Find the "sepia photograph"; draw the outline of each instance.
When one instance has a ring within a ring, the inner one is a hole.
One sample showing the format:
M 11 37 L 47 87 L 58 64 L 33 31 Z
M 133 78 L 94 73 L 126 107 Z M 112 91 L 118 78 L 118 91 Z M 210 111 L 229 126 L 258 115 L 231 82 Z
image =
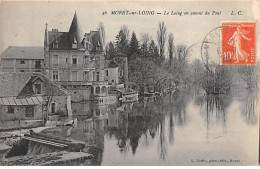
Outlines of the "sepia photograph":
M 67 1 L 12 1 L 2 0 L 0 4 L 0 166 L 258 166 L 260 161 L 259 134 L 259 114 L 260 110 L 258 88 L 260 70 L 259 65 L 259 14 L 260 0 L 209 1 Z

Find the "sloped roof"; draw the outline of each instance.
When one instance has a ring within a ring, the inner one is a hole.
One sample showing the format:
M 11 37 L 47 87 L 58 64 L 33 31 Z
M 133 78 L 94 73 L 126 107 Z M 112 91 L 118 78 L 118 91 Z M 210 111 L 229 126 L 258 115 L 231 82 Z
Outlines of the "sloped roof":
M 28 81 L 18 95 L 20 97 L 29 96 L 34 95 L 34 92 L 32 88 L 32 84 L 35 80 L 39 78 L 39 79 L 43 80 L 44 86 L 45 88 L 44 95 L 51 96 L 65 96 L 69 95 L 69 92 L 67 91 L 62 87 L 55 82 L 51 80 L 46 76 L 44 74 L 40 73 L 36 72 L 38 73 L 33 73 Z
M 44 84 L 46 88 L 45 95 L 52 95 L 52 94 L 57 96 L 62 95 L 69 95 L 69 93 L 63 88 L 57 84 L 41 73 L 13 73 L 1 72 L 0 75 L 0 97 L 6 97 L 29 96 L 33 95 L 33 90 L 31 85 L 30 85 L 35 79 L 39 77 L 43 80 L 44 80 Z
M 31 75 L 32 74 L 26 73 L 0 73 L 0 97 L 5 97 L 18 96 L 18 95 L 22 89 L 25 85 L 28 80 L 30 79 Z
M 43 47 L 29 46 L 9 46 L 1 55 L 0 57 L 2 58 L 11 59 L 44 59 L 44 49 Z
M 101 41 L 100 36 L 98 31 L 90 31 L 89 33 L 85 33 L 85 35 L 83 35 L 83 32 L 79 23 L 76 12 L 75 13 L 70 28 L 68 32 L 61 32 L 57 30 L 59 29 L 53 29 L 50 31 L 48 31 L 49 49 L 52 50 L 72 50 L 85 49 L 84 47 L 84 43 L 87 42 L 89 42 L 89 51 L 92 52 L 96 52 L 97 50 L 97 48 L 96 48 L 98 44 L 100 45 L 101 49 L 103 49 L 103 45 Z M 77 48 L 72 48 L 72 45 L 74 41 L 74 38 L 77 42 Z M 53 49 L 54 43 L 56 43 L 58 44 L 57 48 Z M 84 42 L 84 39 L 85 40 L 87 41 Z
M 83 33 L 81 29 L 81 27 L 78 20 L 77 15 L 75 10 L 75 13 L 70 27 L 69 32 L 69 36 L 70 42 L 74 42 L 73 41 L 75 37 L 78 43 L 82 42 L 83 38 Z
M 105 60 L 105 64 L 104 67 L 107 68 L 115 68 L 119 66 L 112 60 Z

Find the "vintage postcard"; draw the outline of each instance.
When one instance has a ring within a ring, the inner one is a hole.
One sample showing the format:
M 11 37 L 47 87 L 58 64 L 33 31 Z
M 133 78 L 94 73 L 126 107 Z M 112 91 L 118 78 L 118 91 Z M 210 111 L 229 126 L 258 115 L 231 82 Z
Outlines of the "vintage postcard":
M 259 83 L 259 10 L 260 0 L 236 1 L 72 1 L 4 1 L 0 2 L 0 166 L 160 166 L 232 166 L 259 165 L 259 98 L 258 91 Z

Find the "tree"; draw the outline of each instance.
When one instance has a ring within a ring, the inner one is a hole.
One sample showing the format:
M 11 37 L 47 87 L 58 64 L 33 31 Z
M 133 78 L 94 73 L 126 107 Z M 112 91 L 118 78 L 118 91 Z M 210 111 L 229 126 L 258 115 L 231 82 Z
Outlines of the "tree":
M 247 89 L 250 89 L 257 88 L 258 78 L 257 71 L 258 73 L 258 67 L 254 65 L 250 65 L 244 66 L 245 65 L 241 65 L 237 67 L 240 77 L 246 84 L 247 85 Z
M 115 46 L 115 50 L 116 48 L 117 55 L 127 55 L 128 49 L 128 39 L 127 41 L 126 36 L 122 29 L 121 29 L 116 37 Z
M 126 25 L 122 25 L 124 26 L 121 26 L 121 30 L 122 30 L 125 36 L 127 41 L 129 40 L 129 30 L 127 26 Z
M 108 45 L 106 47 L 106 59 L 114 59 L 112 58 L 116 57 L 116 52 L 113 42 L 110 41 Z
M 149 52 L 149 58 L 155 61 L 156 63 L 159 57 L 159 52 L 158 48 L 155 43 L 154 40 L 151 40 L 150 44 L 149 45 L 148 54 Z
M 149 43 L 151 39 L 150 35 L 147 33 L 142 33 L 141 36 L 141 43 L 142 43 L 140 51 L 141 52 L 141 56 L 146 58 L 146 56 L 147 58 L 149 54 L 148 51 Z
M 163 59 L 164 55 L 164 51 L 165 45 L 167 34 L 167 28 L 164 23 L 163 21 L 161 22 L 159 22 L 159 24 L 157 32 L 157 39 L 159 50 L 159 55 L 161 60 Z
M 100 22 L 98 27 L 97 30 L 99 31 L 100 39 L 103 45 L 101 46 L 105 45 L 105 28 L 102 22 Z
M 132 35 L 129 47 L 129 55 L 132 56 L 130 55 L 135 55 L 140 53 L 139 44 L 138 40 L 137 40 L 135 32 L 133 32 Z
M 168 39 L 168 48 L 169 58 L 170 66 L 171 66 L 173 59 L 174 50 L 174 46 L 173 42 L 174 38 L 172 33 L 170 33 Z

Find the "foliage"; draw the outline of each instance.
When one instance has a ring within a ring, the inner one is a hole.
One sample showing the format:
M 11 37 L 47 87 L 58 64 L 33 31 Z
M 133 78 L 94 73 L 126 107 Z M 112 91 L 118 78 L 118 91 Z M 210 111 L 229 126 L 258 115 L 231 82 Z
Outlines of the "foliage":
M 106 59 L 110 60 L 116 57 L 116 50 L 114 46 L 113 42 L 110 41 L 108 45 L 106 47 Z
M 140 53 L 139 43 L 136 37 L 136 35 L 134 31 L 132 34 L 131 40 L 129 46 L 129 50 L 128 51 L 130 56 L 134 56 Z M 131 58 L 129 59 L 133 59 L 135 58 Z
M 170 33 L 168 39 L 168 48 L 169 58 L 170 66 L 172 64 L 174 52 L 174 46 L 173 42 L 174 38 L 172 33 Z
M 160 58 L 163 59 L 165 50 L 164 48 L 165 48 L 166 39 L 167 35 L 167 28 L 163 21 L 161 22 L 159 22 L 157 33 L 157 39 L 159 50 Z

